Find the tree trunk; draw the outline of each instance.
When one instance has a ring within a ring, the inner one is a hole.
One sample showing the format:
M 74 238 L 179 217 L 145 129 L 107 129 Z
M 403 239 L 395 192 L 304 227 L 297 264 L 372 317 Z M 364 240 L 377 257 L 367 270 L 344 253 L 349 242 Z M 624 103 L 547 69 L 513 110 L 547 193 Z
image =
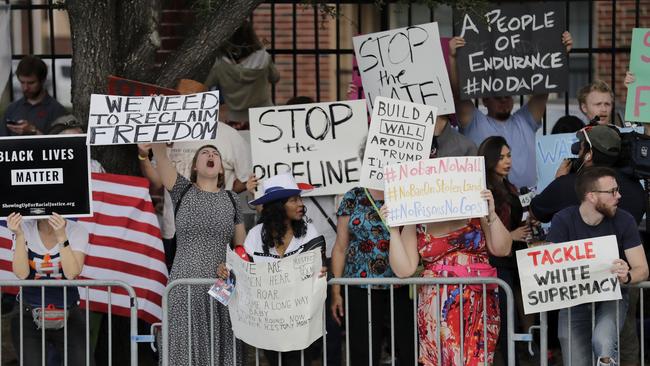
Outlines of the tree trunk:
M 157 20 L 162 0 L 99 0 L 95 1 L 67 0 L 65 4 L 69 15 L 72 39 L 72 101 L 76 118 L 87 126 L 91 94 L 106 94 L 107 76 L 111 74 L 146 82 L 152 82 L 161 86 L 174 88 L 178 79 L 185 78 L 203 81 L 207 75 L 218 48 L 252 12 L 263 0 L 218 1 L 213 8 L 199 13 L 184 42 L 178 50 L 171 54 L 165 63 L 158 69 L 155 64 L 155 54 L 160 45 L 157 29 Z M 137 149 L 135 145 L 93 147 L 92 154 L 109 173 L 141 175 L 137 158 Z

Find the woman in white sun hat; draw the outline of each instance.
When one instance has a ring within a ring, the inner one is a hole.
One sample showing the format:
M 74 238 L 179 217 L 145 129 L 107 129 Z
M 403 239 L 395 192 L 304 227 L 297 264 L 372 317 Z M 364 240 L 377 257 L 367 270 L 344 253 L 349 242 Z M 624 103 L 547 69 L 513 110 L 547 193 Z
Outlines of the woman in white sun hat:
M 274 262 L 286 257 L 320 247 L 324 255 L 325 243 L 323 236 L 318 233 L 314 226 L 304 220 L 306 210 L 301 197 L 301 193 L 311 190 L 313 186 L 306 184 L 297 184 L 291 172 L 274 176 L 263 181 L 262 185 L 264 194 L 257 199 L 249 202 L 253 205 L 262 205 L 261 215 L 256 226 L 249 231 L 244 242 L 244 249 L 253 262 Z M 282 353 L 282 365 L 301 365 L 301 351 L 296 351 Z M 272 366 L 278 364 L 278 356 L 277 352 L 265 351 L 266 356 Z M 304 353 L 305 364 L 310 364 L 311 358 L 306 349 Z M 326 274 L 327 268 L 322 266 L 321 273 L 321 278 Z M 220 273 L 223 278 L 228 272 Z M 220 271 L 226 269 L 220 267 Z

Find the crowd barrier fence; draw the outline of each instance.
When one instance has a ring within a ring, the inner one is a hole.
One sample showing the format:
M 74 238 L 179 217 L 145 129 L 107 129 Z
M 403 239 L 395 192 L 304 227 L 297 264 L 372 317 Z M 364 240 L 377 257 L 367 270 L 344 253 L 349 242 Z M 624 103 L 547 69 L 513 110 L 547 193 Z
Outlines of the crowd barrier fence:
M 7 288 L 17 288 L 18 293 L 17 300 L 17 316 L 19 320 L 19 346 L 16 350 L 20 366 L 24 364 L 24 353 L 31 351 L 24 348 L 24 339 L 23 312 L 26 305 L 23 301 L 22 292 L 24 287 L 41 287 L 41 309 L 46 307 L 44 300 L 45 288 L 59 288 L 70 287 L 85 288 L 87 294 L 91 287 L 98 287 L 107 288 L 108 339 L 108 357 L 107 364 L 112 366 L 112 288 L 116 287 L 124 289 L 130 298 L 130 357 L 130 364 L 134 366 L 138 365 L 137 344 L 138 339 L 137 328 L 137 314 L 138 308 L 135 290 L 129 285 L 121 281 L 93 280 L 0 280 L 0 295 L 15 292 L 11 291 L 7 292 Z M 62 291 L 64 304 L 63 319 L 64 323 L 63 330 L 64 335 L 63 344 L 63 355 L 59 355 L 62 359 L 63 365 L 69 365 L 68 354 L 68 320 L 67 291 Z M 81 300 L 85 305 L 85 365 L 91 365 L 90 320 L 89 299 Z M 46 337 L 44 325 L 45 318 L 41 316 L 42 322 L 41 327 L 41 365 L 49 364 L 46 358 Z M 2 329 L 2 314 L 0 314 L 0 329 Z M 3 364 L 2 354 L 0 351 L 0 365 Z M 0 333 L 0 343 L 3 343 L 1 331 Z

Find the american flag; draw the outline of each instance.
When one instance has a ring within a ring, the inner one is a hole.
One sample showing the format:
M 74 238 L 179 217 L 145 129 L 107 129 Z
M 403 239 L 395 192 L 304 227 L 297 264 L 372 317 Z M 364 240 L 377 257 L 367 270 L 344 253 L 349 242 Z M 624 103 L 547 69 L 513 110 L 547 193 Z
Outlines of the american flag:
M 89 231 L 89 245 L 80 279 L 109 280 L 120 280 L 133 287 L 137 296 L 139 318 L 150 323 L 159 322 L 162 317 L 162 297 L 168 277 L 159 225 L 149 193 L 149 183 L 145 178 L 101 173 L 92 173 L 93 206 L 94 216 L 77 220 Z M 108 295 L 107 287 L 90 287 L 87 292 L 85 288 L 79 288 L 81 306 L 85 306 L 87 297 L 90 310 L 108 312 Z M 5 228 L 0 228 L 0 279 L 15 279 L 11 267 L 11 233 Z M 119 287 L 111 287 L 111 310 L 114 315 L 130 316 L 130 302 L 127 292 Z

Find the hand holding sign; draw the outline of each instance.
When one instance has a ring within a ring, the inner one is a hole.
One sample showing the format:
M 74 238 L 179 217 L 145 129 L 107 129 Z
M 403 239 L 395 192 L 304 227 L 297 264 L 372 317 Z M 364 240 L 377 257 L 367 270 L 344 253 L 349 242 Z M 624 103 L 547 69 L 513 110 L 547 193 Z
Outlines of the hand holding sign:
M 16 235 L 23 235 L 22 224 L 22 217 L 23 216 L 18 213 L 14 212 L 7 217 L 7 226 L 10 231 Z

